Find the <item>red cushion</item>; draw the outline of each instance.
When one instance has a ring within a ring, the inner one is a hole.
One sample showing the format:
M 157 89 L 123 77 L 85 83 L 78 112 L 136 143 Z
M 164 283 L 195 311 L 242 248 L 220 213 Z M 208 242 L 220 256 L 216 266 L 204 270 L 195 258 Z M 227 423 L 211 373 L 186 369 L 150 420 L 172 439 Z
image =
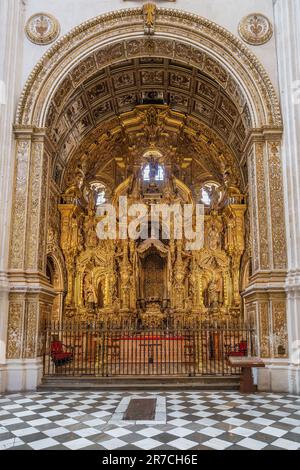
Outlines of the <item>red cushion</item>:
M 58 353 L 63 352 L 63 343 L 60 341 L 53 341 L 51 344 L 51 352 L 54 353 Z
M 52 359 L 56 361 L 59 360 L 63 360 L 71 358 L 73 356 L 72 353 L 54 353 L 52 354 L 51 355 Z

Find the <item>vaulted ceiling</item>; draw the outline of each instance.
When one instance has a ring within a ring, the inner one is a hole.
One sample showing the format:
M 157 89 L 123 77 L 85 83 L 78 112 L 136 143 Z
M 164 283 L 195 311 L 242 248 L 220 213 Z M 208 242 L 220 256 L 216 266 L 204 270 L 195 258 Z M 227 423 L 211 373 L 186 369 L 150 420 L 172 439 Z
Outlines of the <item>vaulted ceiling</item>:
M 224 143 L 232 152 L 237 162 L 240 160 L 242 147 L 247 135 L 247 131 L 251 126 L 249 111 L 241 94 L 235 93 L 235 101 L 229 95 L 229 91 L 197 69 L 184 63 L 161 58 L 142 58 L 125 61 L 105 68 L 81 84 L 66 101 L 62 99 L 63 93 L 58 91 L 50 107 L 47 124 L 50 147 L 57 158 L 53 170 L 58 174 L 64 171 L 75 154 L 78 158 L 78 149 L 82 154 L 90 152 L 86 143 L 94 139 L 99 143 L 99 129 L 107 131 L 120 125 L 120 117 L 131 111 L 138 105 L 143 104 L 143 97 L 152 91 L 158 92 L 163 98 L 164 103 L 191 123 L 198 121 L 211 130 L 219 141 Z M 202 149 L 202 156 L 196 153 L 197 144 L 187 150 L 186 158 L 202 158 L 209 156 L 207 149 Z M 97 167 L 98 172 L 101 168 L 101 160 L 104 166 L 103 154 L 106 148 L 98 147 L 98 154 L 102 156 Z M 203 173 L 213 174 L 208 158 Z M 117 138 L 124 141 L 124 135 Z M 201 152 L 201 141 L 198 147 Z M 242 174 L 242 181 L 246 174 Z M 133 143 L 131 134 L 131 147 Z M 119 157 L 114 152 L 115 158 Z

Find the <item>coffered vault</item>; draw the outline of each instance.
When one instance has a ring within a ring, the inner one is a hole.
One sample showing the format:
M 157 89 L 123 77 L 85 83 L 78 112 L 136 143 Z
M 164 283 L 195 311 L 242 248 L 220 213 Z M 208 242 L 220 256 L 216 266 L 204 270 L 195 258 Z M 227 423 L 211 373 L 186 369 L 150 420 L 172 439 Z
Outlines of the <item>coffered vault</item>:
M 169 105 L 171 109 L 183 115 L 193 117 L 195 122 L 199 120 L 206 124 L 224 139 L 232 149 L 239 160 L 241 156 L 241 149 L 251 125 L 251 120 L 248 106 L 236 84 L 234 99 L 230 95 L 231 89 L 229 85 L 220 85 L 216 79 L 212 79 L 195 68 L 183 63 L 157 57 L 149 58 L 144 58 L 125 61 L 103 69 L 94 76 L 77 85 L 75 91 L 73 87 L 63 100 L 62 95 L 68 92 L 60 88 L 52 100 L 47 117 L 46 125 L 49 130 L 49 138 L 62 164 L 67 160 L 68 156 L 89 133 L 96 127 L 111 120 L 113 116 L 118 116 L 133 109 L 137 105 L 143 103 L 144 96 L 154 91 L 161 94 L 163 102 Z M 74 75 L 70 74 L 71 80 Z

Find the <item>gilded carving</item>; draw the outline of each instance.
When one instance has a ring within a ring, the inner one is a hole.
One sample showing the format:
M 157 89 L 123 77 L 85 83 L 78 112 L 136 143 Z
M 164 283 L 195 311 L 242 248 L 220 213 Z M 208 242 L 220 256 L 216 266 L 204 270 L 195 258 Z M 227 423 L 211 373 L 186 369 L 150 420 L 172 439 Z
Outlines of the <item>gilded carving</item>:
M 266 198 L 267 197 L 265 189 L 266 185 L 265 165 L 264 150 L 264 143 L 256 143 L 255 148 L 255 168 L 257 199 L 257 209 L 256 220 L 258 219 L 259 252 L 260 260 L 260 269 L 266 269 L 270 268 L 269 239 L 268 224 L 265 222 L 268 221 L 267 201 Z
M 44 155 L 43 154 L 43 143 L 39 142 L 32 143 L 29 192 L 28 205 L 28 214 L 27 249 L 27 267 L 30 269 L 36 269 L 38 264 L 38 255 L 39 251 L 38 247 L 42 239 L 39 239 L 39 234 L 38 229 L 43 221 L 40 218 L 40 208 L 41 202 L 44 198 L 42 196 L 42 188 L 46 191 L 46 186 L 42 184 L 43 179 L 42 171 Z
M 16 171 L 13 208 L 14 208 L 12 223 L 11 244 L 10 251 L 10 265 L 11 269 L 20 269 L 24 266 L 25 250 L 25 240 L 26 224 L 27 206 L 28 176 L 31 144 L 29 140 L 17 140 Z
M 156 30 L 162 32 L 172 26 L 177 33 L 181 31 L 186 44 L 186 29 L 182 29 L 182 24 L 189 24 L 190 31 L 195 37 L 197 43 L 207 43 L 206 49 L 218 49 L 220 44 L 223 51 L 219 53 L 237 70 L 241 72 L 243 79 L 247 82 L 247 86 L 256 96 L 257 92 L 253 86 L 253 79 L 260 90 L 257 103 L 261 102 L 259 96 L 263 96 L 268 110 L 268 125 L 281 125 L 280 111 L 276 95 L 264 70 L 255 57 L 243 47 L 241 43 L 228 32 L 215 24 L 203 18 L 176 10 L 156 8 Z M 114 36 L 114 29 L 118 30 L 129 25 L 134 34 L 133 28 L 139 31 L 144 27 L 144 8 L 137 8 L 119 12 L 115 12 L 98 17 L 85 23 L 78 27 L 63 38 L 45 54 L 29 78 L 18 108 L 18 123 L 38 122 L 38 117 L 31 118 L 33 104 L 39 96 L 44 102 L 45 98 L 44 92 L 51 87 L 50 81 L 56 78 L 57 74 L 66 69 L 62 59 L 69 59 L 69 45 L 87 48 L 90 42 L 88 38 L 92 37 L 95 44 L 99 37 L 108 39 L 110 35 Z M 126 58 L 126 53 L 123 44 L 109 45 L 98 53 L 97 64 L 102 67 L 105 62 Z M 145 43 L 147 54 L 158 54 L 160 49 L 165 43 L 158 38 L 150 43 Z M 190 56 L 195 65 L 203 63 L 201 50 L 192 47 Z M 220 64 L 214 65 L 210 62 L 205 64 L 208 68 L 212 69 L 220 81 L 224 81 L 219 72 Z M 40 113 L 41 107 L 38 103 L 35 109 Z M 259 110 L 260 115 L 259 119 L 264 119 L 262 110 Z M 243 73 L 247 70 L 248 77 Z M 81 38 L 85 38 L 84 45 Z M 48 74 L 51 69 L 51 78 Z M 229 81 L 227 90 L 230 90 Z M 156 43 L 161 45 L 156 48 Z M 54 74 L 55 65 L 57 67 Z
M 272 341 L 273 351 L 274 357 L 288 357 L 288 346 L 287 327 L 286 308 L 286 304 L 284 300 L 272 300 L 272 324 L 273 328 Z
M 77 158 L 70 162 L 65 177 L 64 203 L 59 205 L 61 216 L 60 244 L 64 254 L 68 276 L 66 307 L 64 313 L 66 317 L 107 319 L 119 315 L 133 318 L 136 314 L 145 325 L 157 326 L 170 315 L 179 321 L 180 317 L 222 319 L 239 317 L 241 313 L 241 304 L 239 282 L 239 264 L 244 251 L 244 226 L 245 198 L 233 184 L 233 159 L 224 147 L 220 166 L 220 151 L 208 158 L 210 165 L 217 164 L 214 172 L 222 175 L 223 187 L 209 189 L 210 207 L 205 217 L 205 247 L 192 255 L 186 250 L 184 241 L 172 240 L 168 243 L 159 240 L 153 245 L 148 241 L 131 242 L 114 240 L 98 240 L 96 234 L 97 222 L 95 184 L 89 185 L 96 173 L 100 179 L 109 174 L 101 169 L 108 166 L 104 159 L 99 163 L 99 155 L 90 151 L 88 160 L 82 159 L 79 167 Z M 174 112 L 167 105 L 140 105 L 130 112 L 120 116 L 116 124 L 122 131 L 122 141 L 113 141 L 117 133 L 110 128 L 108 141 L 106 128 L 101 147 L 108 159 L 116 147 L 130 165 L 122 164 L 118 157 L 118 165 L 122 171 L 127 171 L 127 178 L 119 186 L 116 179 L 110 181 L 110 192 L 114 194 L 112 203 L 117 204 L 118 196 L 127 194 L 130 204 L 143 201 L 147 205 L 157 201 L 169 204 L 178 201 L 182 204 L 193 201 L 188 186 L 173 175 L 174 164 L 181 165 L 182 178 L 191 163 L 180 159 L 180 155 L 181 143 L 176 144 L 176 139 L 182 135 L 184 116 Z M 164 180 L 158 187 L 155 178 L 160 163 L 167 169 Z M 147 162 L 149 166 L 149 184 L 141 176 L 141 169 Z M 185 131 L 187 137 L 199 131 L 197 127 Z M 199 144 L 199 138 L 192 141 L 193 148 Z M 204 132 L 210 132 L 202 127 L 203 139 L 207 142 Z M 182 144 L 186 151 L 188 144 L 187 139 Z M 130 150 L 126 147 L 130 141 Z M 107 179 L 107 197 L 109 192 Z M 150 157 L 149 148 L 153 149 Z M 219 143 L 214 137 L 215 145 Z
M 29 40 L 35 44 L 40 45 L 46 45 L 51 43 L 56 40 L 60 33 L 60 25 L 58 21 L 54 16 L 47 13 L 37 13 L 30 17 L 27 22 L 25 29 L 26 34 Z
M 271 217 L 272 223 L 272 234 L 273 256 L 274 269 L 285 269 L 287 265 L 286 236 L 284 220 L 283 182 L 282 177 L 282 166 L 279 151 L 279 142 L 270 142 L 268 145 L 268 158 L 269 170 L 270 192 Z
M 156 10 L 157 8 L 155 4 L 151 3 L 147 3 L 143 6 L 144 18 L 144 30 L 146 34 L 154 34 L 156 15 Z
M 261 302 L 259 305 L 259 320 L 260 342 L 260 354 L 262 358 L 266 358 L 270 357 L 270 325 L 269 310 L 269 306 L 268 302 Z
M 7 340 L 7 359 L 16 359 L 21 358 L 22 353 L 23 323 L 24 319 L 25 303 L 25 296 L 20 294 L 18 295 L 11 295 L 10 300 L 8 321 Z
M 25 257 L 24 248 L 28 210 L 30 227 L 27 245 L 28 267 L 44 272 L 47 216 L 48 157 L 57 156 L 53 166 L 58 194 L 63 190 L 63 202 L 59 207 L 61 221 L 55 207 L 50 210 L 50 224 L 48 232 L 48 251 L 58 254 L 64 271 L 66 288 L 65 318 L 104 319 L 116 315 L 141 314 L 142 321 L 157 326 L 167 314 L 226 319 L 240 317 L 242 309 L 239 280 L 240 261 L 244 251 L 244 214 L 246 203 L 243 191 L 247 185 L 245 171 L 238 163 L 251 128 L 267 125 L 280 127 L 281 119 L 277 97 L 264 70 L 251 53 L 228 32 L 207 20 L 177 11 L 143 7 L 99 17 L 83 24 L 60 41 L 47 52 L 29 78 L 18 107 L 18 123 L 41 123 L 44 103 L 52 100 L 47 118 L 50 156 L 44 154 L 41 143 L 19 140 L 17 144 L 16 184 L 11 247 L 11 268 L 22 270 Z M 97 218 L 90 184 L 95 176 L 104 182 L 109 198 L 115 189 L 117 194 L 128 194 L 133 202 L 143 197 L 148 205 L 152 197 L 169 202 L 178 197 L 181 203 L 193 200 L 191 194 L 207 180 L 216 181 L 223 195 L 222 204 L 216 203 L 207 210 L 205 222 L 208 233 L 203 250 L 192 258 L 183 245 L 172 243 L 167 248 L 160 240 L 154 248 L 141 244 L 120 247 L 114 242 L 99 242 L 95 233 Z M 270 233 L 273 241 L 274 266 L 277 270 L 285 266 L 277 259 L 287 255 L 280 244 L 283 240 L 282 223 L 276 226 L 283 214 L 282 200 L 278 197 L 282 184 L 278 177 L 280 159 L 275 144 L 270 145 L 268 157 L 263 143 L 256 143 L 249 170 L 252 195 L 253 259 L 255 270 L 271 270 Z M 12 299 L 10 307 L 8 357 L 21 357 L 23 343 L 25 357 L 34 357 L 42 351 L 43 321 L 51 316 L 51 302 L 41 303 L 38 319 L 38 303 L 18 301 Z M 153 180 L 146 197 L 138 183 L 134 169 L 146 148 L 156 149 L 173 178 L 166 177 L 168 187 L 160 194 Z M 154 252 L 162 259 L 161 278 L 166 291 L 157 288 L 159 300 L 145 294 L 145 285 L 157 280 L 155 276 L 146 279 L 143 263 Z M 283 352 L 285 338 L 284 305 L 273 304 L 272 323 L 277 336 L 274 340 L 274 352 Z M 270 322 L 267 302 L 260 302 L 259 317 L 262 355 L 270 357 Z M 143 101 L 140 84 L 155 88 L 162 102 L 147 109 L 135 105 Z M 273 222 L 268 231 L 267 177 L 274 197 L 270 204 Z M 248 104 L 240 85 L 231 75 L 232 68 L 254 99 Z M 115 42 L 115 31 L 129 33 L 124 41 Z M 169 99 L 181 109 L 171 109 L 163 104 Z M 169 98 L 163 94 L 171 83 L 173 91 Z M 110 82 L 104 75 L 104 66 L 109 66 Z M 155 35 L 147 37 L 143 35 L 143 27 Z M 90 80 L 96 73 L 99 79 L 96 85 Z M 27 186 L 30 163 L 31 173 L 29 192 Z M 72 60 L 77 65 L 71 70 L 67 65 Z M 37 321 L 39 330 L 38 345 L 34 333 L 37 329 Z M 130 69 L 132 58 L 139 67 Z M 188 69 L 194 66 L 198 73 L 191 74 Z M 176 32 L 176 39 L 170 35 L 170 27 Z M 146 66 L 155 60 L 155 70 Z M 111 96 L 120 87 L 123 93 Z M 189 68 L 182 65 L 189 57 Z M 81 61 L 75 60 L 78 54 L 85 58 Z M 206 50 L 214 50 L 214 57 L 208 54 Z M 141 283 L 139 274 L 143 274 L 145 282 Z M 211 78 L 220 85 L 213 87 Z M 200 43 L 203 49 L 190 45 Z M 221 104 L 216 112 L 217 101 Z M 111 117 L 113 110 L 118 116 Z M 77 93 L 82 86 L 82 95 Z
M 37 327 L 38 321 L 39 305 L 37 300 L 30 300 L 27 305 L 25 316 L 24 329 L 24 338 L 23 357 L 30 359 L 36 357 L 37 353 L 37 341 L 38 331 Z
M 248 43 L 252 45 L 260 45 L 264 44 L 270 40 L 273 34 L 273 28 L 269 19 L 264 15 L 259 13 L 255 13 L 245 16 L 241 21 L 239 25 L 239 33 L 243 40 Z
M 255 154 L 253 150 L 248 157 L 249 186 L 249 198 L 252 203 L 250 207 L 251 227 L 252 253 L 253 272 L 259 271 L 259 239 L 258 216 L 257 194 L 256 189 L 256 176 L 255 171 L 256 167 L 255 160 Z

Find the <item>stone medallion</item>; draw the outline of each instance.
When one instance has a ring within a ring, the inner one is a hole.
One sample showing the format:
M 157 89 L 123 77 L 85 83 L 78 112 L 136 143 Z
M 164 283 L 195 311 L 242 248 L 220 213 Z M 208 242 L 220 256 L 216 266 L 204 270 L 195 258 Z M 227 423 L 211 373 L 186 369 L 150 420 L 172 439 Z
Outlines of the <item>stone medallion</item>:
M 249 44 L 254 45 L 260 45 L 264 44 L 269 41 L 272 36 L 273 32 L 272 24 L 267 17 L 262 14 L 254 13 L 247 16 L 242 19 L 239 25 L 239 33 L 242 39 Z
M 25 30 L 27 36 L 29 40 L 35 44 L 42 45 L 46 45 L 51 43 L 55 41 L 59 35 L 60 31 L 60 25 L 57 19 L 53 16 L 47 13 L 37 13 L 29 18 L 26 25 Z

